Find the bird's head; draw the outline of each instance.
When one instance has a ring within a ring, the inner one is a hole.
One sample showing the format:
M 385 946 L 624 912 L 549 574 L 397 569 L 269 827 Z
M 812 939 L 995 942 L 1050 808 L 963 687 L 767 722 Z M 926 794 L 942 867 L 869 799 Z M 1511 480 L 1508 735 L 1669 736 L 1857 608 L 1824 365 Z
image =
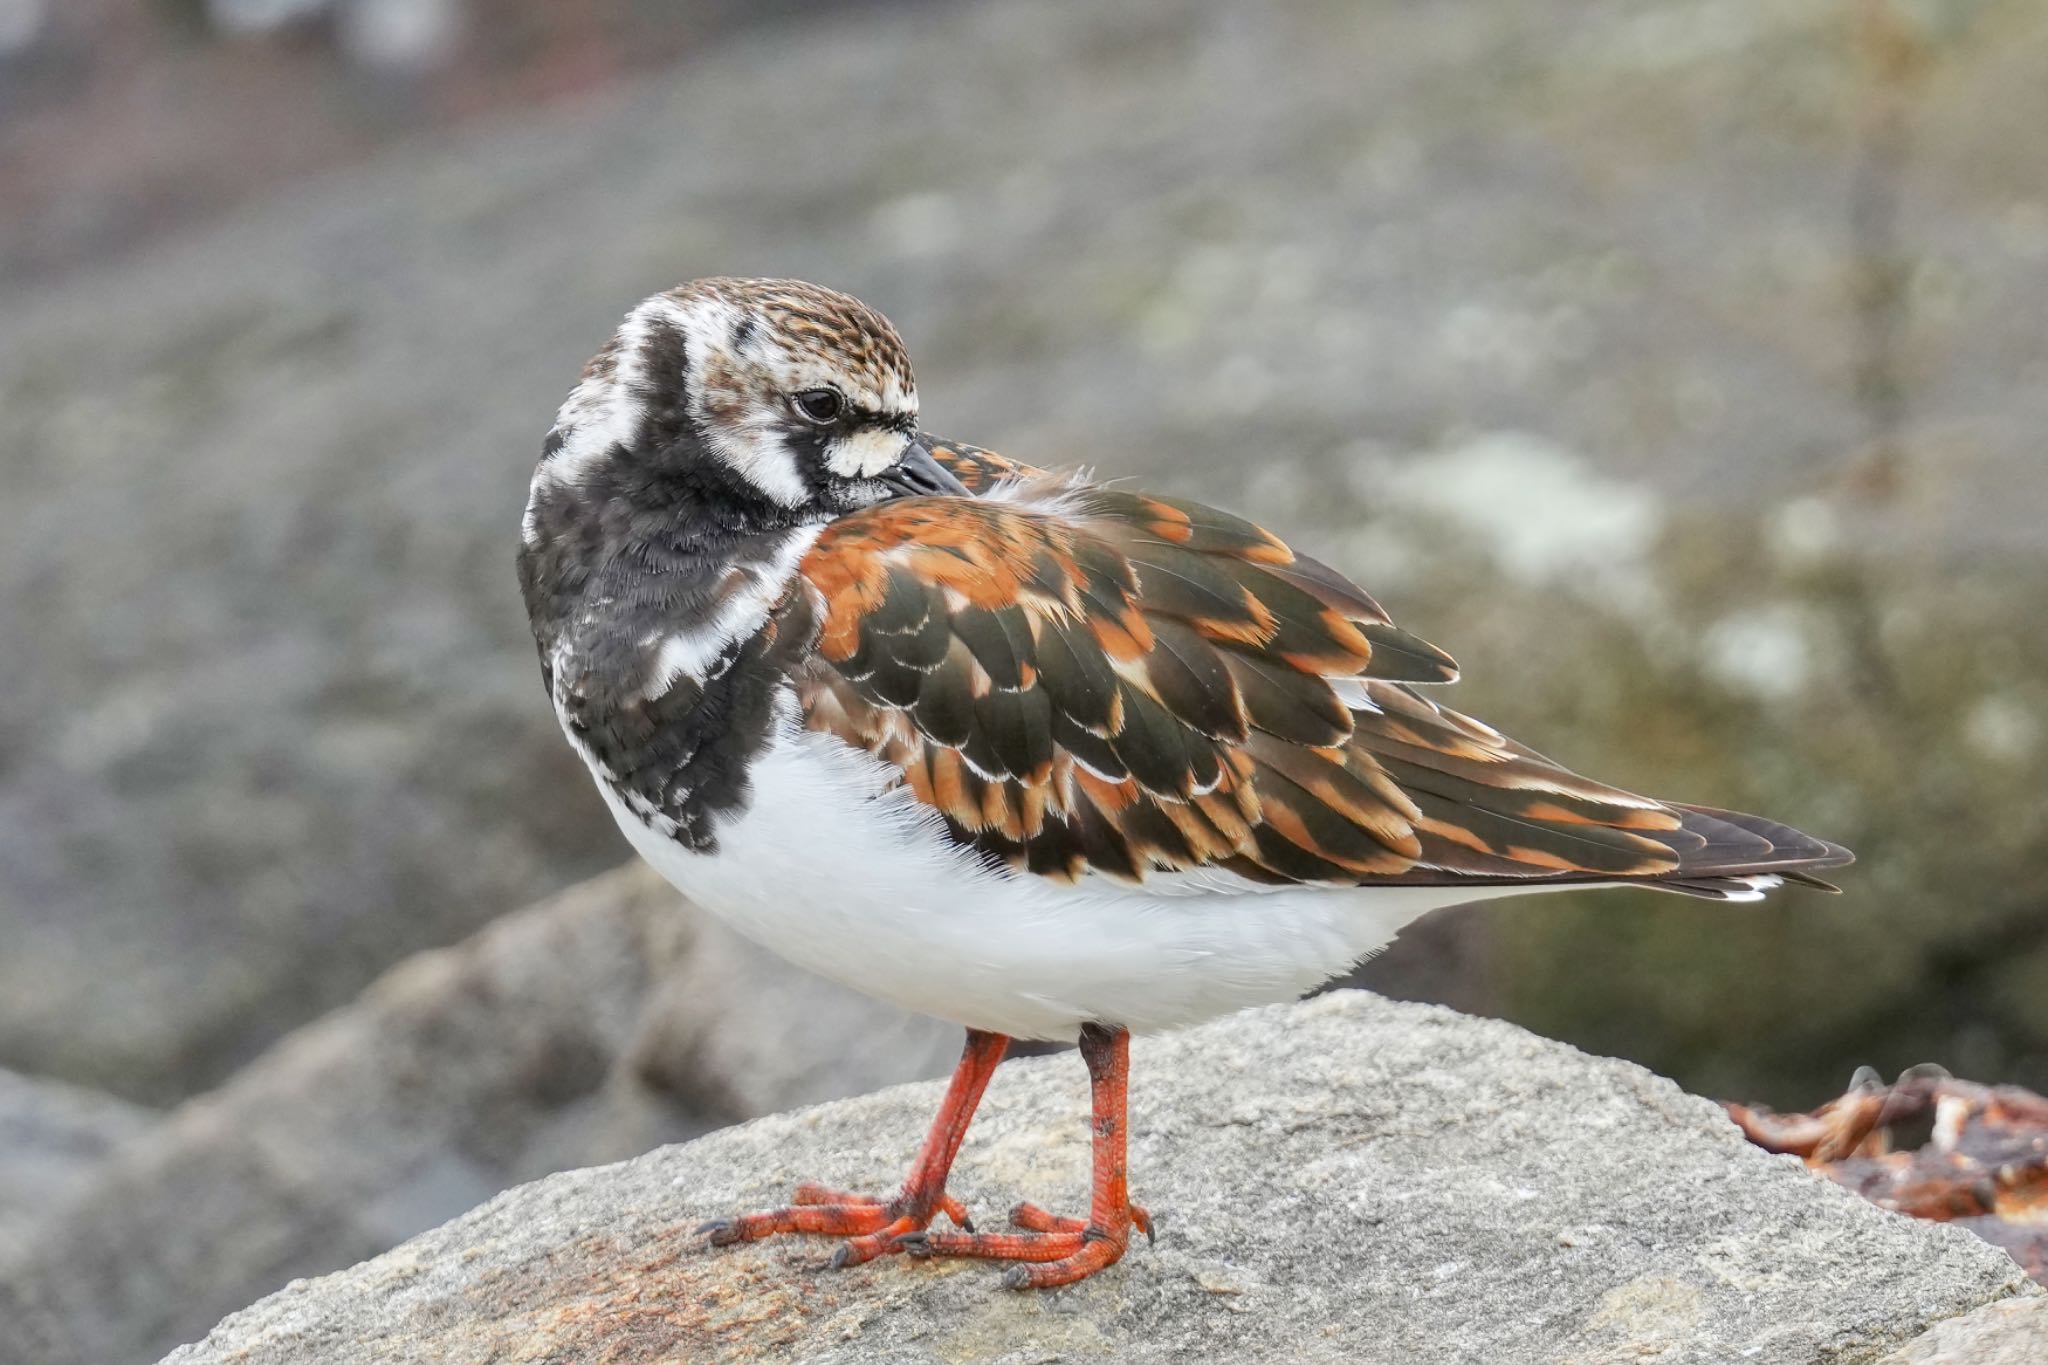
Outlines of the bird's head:
M 890 497 L 966 491 L 936 463 L 917 433 L 918 396 L 904 344 L 886 318 L 850 296 L 798 281 L 709 278 L 648 298 L 631 311 L 609 343 L 592 359 L 558 414 L 533 482 L 536 506 L 551 489 L 558 497 L 619 497 L 688 510 L 734 528 L 824 521 Z

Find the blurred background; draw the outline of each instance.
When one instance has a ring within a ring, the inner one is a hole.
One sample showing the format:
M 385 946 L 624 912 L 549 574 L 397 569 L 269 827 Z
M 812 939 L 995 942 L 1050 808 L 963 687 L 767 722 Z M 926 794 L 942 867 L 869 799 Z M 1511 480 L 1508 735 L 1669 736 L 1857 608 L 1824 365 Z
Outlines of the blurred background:
M 538 442 L 580 365 L 638 297 L 702 273 L 798 275 L 855 292 L 893 317 L 913 348 L 929 429 L 1045 464 L 1083 464 L 1244 511 L 1348 572 L 1466 667 L 1457 702 L 1576 767 L 1656 794 L 1771 813 L 1858 849 L 1841 898 L 1788 894 L 1751 909 L 1616 892 L 1442 913 L 1359 973 L 1373 989 L 1489 1014 L 1657 1069 L 1701 1094 L 1805 1108 L 1839 1091 L 1859 1064 L 2048 1086 L 2048 63 L 2048 9 L 2033 0 L 1294 0 L 1262 4 L 1149 0 L 774 0 L 0 0 L 0 1192 L 0 1361 L 146 1361 L 289 1277 L 346 1265 L 548 1169 L 617 1158 L 756 1113 L 947 1069 L 957 1037 L 782 969 L 687 913 L 628 857 L 545 705 L 510 565 Z

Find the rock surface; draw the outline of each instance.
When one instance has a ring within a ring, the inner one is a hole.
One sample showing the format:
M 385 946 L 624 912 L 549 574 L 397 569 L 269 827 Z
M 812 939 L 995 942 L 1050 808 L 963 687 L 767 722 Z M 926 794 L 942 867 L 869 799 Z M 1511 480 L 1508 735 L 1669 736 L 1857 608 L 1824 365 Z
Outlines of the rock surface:
M 77 1178 L 66 1202 L 49 1195 L 0 1258 L 0 1365 L 111 1365 L 147 1361 L 291 1278 L 342 1268 L 456 1215 L 510 1185 L 556 1170 L 614 1160 L 768 1111 L 945 1072 L 959 1052 L 958 1030 L 904 1013 L 788 968 L 694 911 L 647 869 L 635 864 L 508 918 L 457 948 L 420 955 L 385 976 L 356 1003 L 298 1031 L 219 1090 L 187 1104 Z M 0 1174 L 24 1159 L 0 1146 Z
M 0 1263 L 5 1263 L 35 1222 L 50 1209 L 70 1197 L 105 1164 L 114 1148 L 145 1131 L 161 1117 L 156 1112 L 107 1096 L 58 1082 L 0 1070 Z
M 1165 1217 L 1157 1248 L 1135 1247 L 1122 1266 L 1055 1296 L 1011 1295 L 988 1266 L 885 1263 L 823 1274 L 824 1244 L 800 1239 L 711 1251 L 690 1231 L 701 1218 L 778 1200 L 800 1177 L 881 1189 L 897 1179 L 938 1094 L 928 1084 L 769 1118 L 616 1166 L 566 1173 L 517 1190 L 372 1262 L 288 1289 L 229 1319 L 166 1365 L 320 1365 L 588 1360 L 1039 1361 L 1062 1359 L 1404 1362 L 1870 1362 L 1940 1320 L 2032 1289 L 2009 1260 L 1962 1233 L 1889 1215 L 1747 1143 L 1714 1107 L 1627 1063 L 1595 1059 L 1505 1025 L 1346 992 L 1242 1016 L 1134 1048 L 1133 1193 Z M 1020 1196 L 1065 1209 L 1081 1200 L 1087 1156 L 1084 1080 L 1070 1057 L 1015 1063 L 999 1075 L 957 1170 L 954 1191 L 986 1218 Z
M 1861 376 L 1870 349 L 1851 203 L 1874 89 L 1853 6 L 1834 0 L 1535 0 L 1522 4 L 1000 0 L 827 8 L 606 97 L 411 145 L 90 273 L 0 286 L 0 402 L 8 479 L 0 541 L 0 1063 L 167 1103 L 216 1084 L 288 1029 L 346 1002 L 388 965 L 612 863 L 624 852 L 540 697 L 508 558 L 538 440 L 575 370 L 639 295 L 706 271 L 797 273 L 856 290 L 891 312 L 914 347 L 931 425 L 1042 461 L 1084 463 L 1243 509 L 1350 572 L 1466 665 L 1465 703 L 1561 759 L 1683 798 L 1765 808 L 1867 849 L 1852 901 L 1804 910 L 1796 929 L 1665 907 L 1654 930 L 1623 926 L 1619 899 L 1579 918 L 1521 918 L 1498 985 L 1459 996 L 1676 1073 L 1698 1091 L 1805 1106 L 1867 1061 L 1889 1072 L 1918 1061 L 2048 1086 L 2018 1066 L 2048 1052 L 2038 856 L 2048 820 L 2033 785 L 2048 734 L 2045 645 L 2011 626 L 2048 610 L 2039 551 L 2048 161 L 2032 153 L 2048 114 L 2048 8 L 2022 3 L 1917 4 L 1908 162 L 1880 176 L 1899 218 L 1885 261 L 1892 370 Z M 1871 438 L 1868 387 L 1897 393 L 1909 462 L 1900 502 L 1872 524 L 1836 494 Z M 1818 1000 L 1800 988 L 1820 959 L 1859 985 Z M 1845 548 L 1878 546 L 1887 579 L 1866 585 Z M 1750 1077 L 1805 1067 L 1796 1087 L 1756 1094 Z M 1631 954 L 1632 970 L 1584 971 L 1611 944 Z
M 1885 1357 L 1879 1365 L 2038 1365 L 2048 1358 L 2048 1296 L 2001 1301 L 1938 1324 L 1906 1347 Z

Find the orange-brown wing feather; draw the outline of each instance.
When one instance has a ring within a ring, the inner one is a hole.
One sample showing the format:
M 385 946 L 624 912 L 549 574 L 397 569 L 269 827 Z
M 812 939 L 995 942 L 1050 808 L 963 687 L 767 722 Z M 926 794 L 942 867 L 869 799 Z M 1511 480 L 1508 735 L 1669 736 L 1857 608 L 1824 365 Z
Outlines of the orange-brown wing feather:
M 933 457 L 975 495 L 985 494 L 1000 482 L 1045 474 L 1042 470 L 1010 459 L 997 453 L 974 446 L 956 442 L 932 442 L 931 447 Z
M 800 565 L 820 624 L 816 657 L 800 680 L 805 719 L 894 765 L 918 799 L 943 814 L 955 837 L 1018 869 L 1068 879 L 1099 872 L 1138 881 L 1155 872 L 1217 867 L 1258 880 L 1352 885 L 1648 879 L 1719 895 L 1714 879 L 1786 863 L 1825 866 L 1839 850 L 1767 822 L 1658 803 L 1576 776 L 1480 723 L 1427 700 L 1409 684 L 1453 680 L 1449 656 L 1395 626 L 1369 595 L 1253 524 L 1190 502 L 1052 480 L 973 447 L 934 446 L 942 462 L 976 490 L 1017 483 L 1007 497 L 916 499 L 882 504 L 828 525 Z

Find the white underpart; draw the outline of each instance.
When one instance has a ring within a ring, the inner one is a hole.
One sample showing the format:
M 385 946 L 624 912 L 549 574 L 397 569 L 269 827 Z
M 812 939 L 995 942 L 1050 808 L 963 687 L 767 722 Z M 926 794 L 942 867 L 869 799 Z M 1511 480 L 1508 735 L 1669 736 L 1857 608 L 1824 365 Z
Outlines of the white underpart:
M 683 678 L 706 682 L 733 642 L 750 637 L 762 627 L 772 610 L 788 591 L 799 562 L 824 528 L 810 526 L 787 533 L 772 559 L 758 563 L 739 562 L 729 569 L 717 611 L 709 618 L 648 643 L 656 652 L 642 695 L 649 699 L 661 696 Z
M 951 841 L 936 814 L 891 780 L 893 770 L 831 736 L 798 730 L 791 720 L 751 769 L 751 802 L 743 814 L 720 825 L 716 853 L 695 853 L 648 826 L 598 777 L 615 817 L 640 854 L 695 903 L 801 967 L 916 1011 L 1016 1037 L 1071 1039 L 1084 1021 L 1119 1024 L 1141 1032 L 1184 1026 L 1252 1005 L 1293 999 L 1388 943 L 1406 924 L 1434 908 L 1540 889 L 1511 887 L 1271 888 L 1211 870 L 1153 879 L 1141 888 L 1097 876 L 1072 887 L 1034 876 L 992 871 Z

